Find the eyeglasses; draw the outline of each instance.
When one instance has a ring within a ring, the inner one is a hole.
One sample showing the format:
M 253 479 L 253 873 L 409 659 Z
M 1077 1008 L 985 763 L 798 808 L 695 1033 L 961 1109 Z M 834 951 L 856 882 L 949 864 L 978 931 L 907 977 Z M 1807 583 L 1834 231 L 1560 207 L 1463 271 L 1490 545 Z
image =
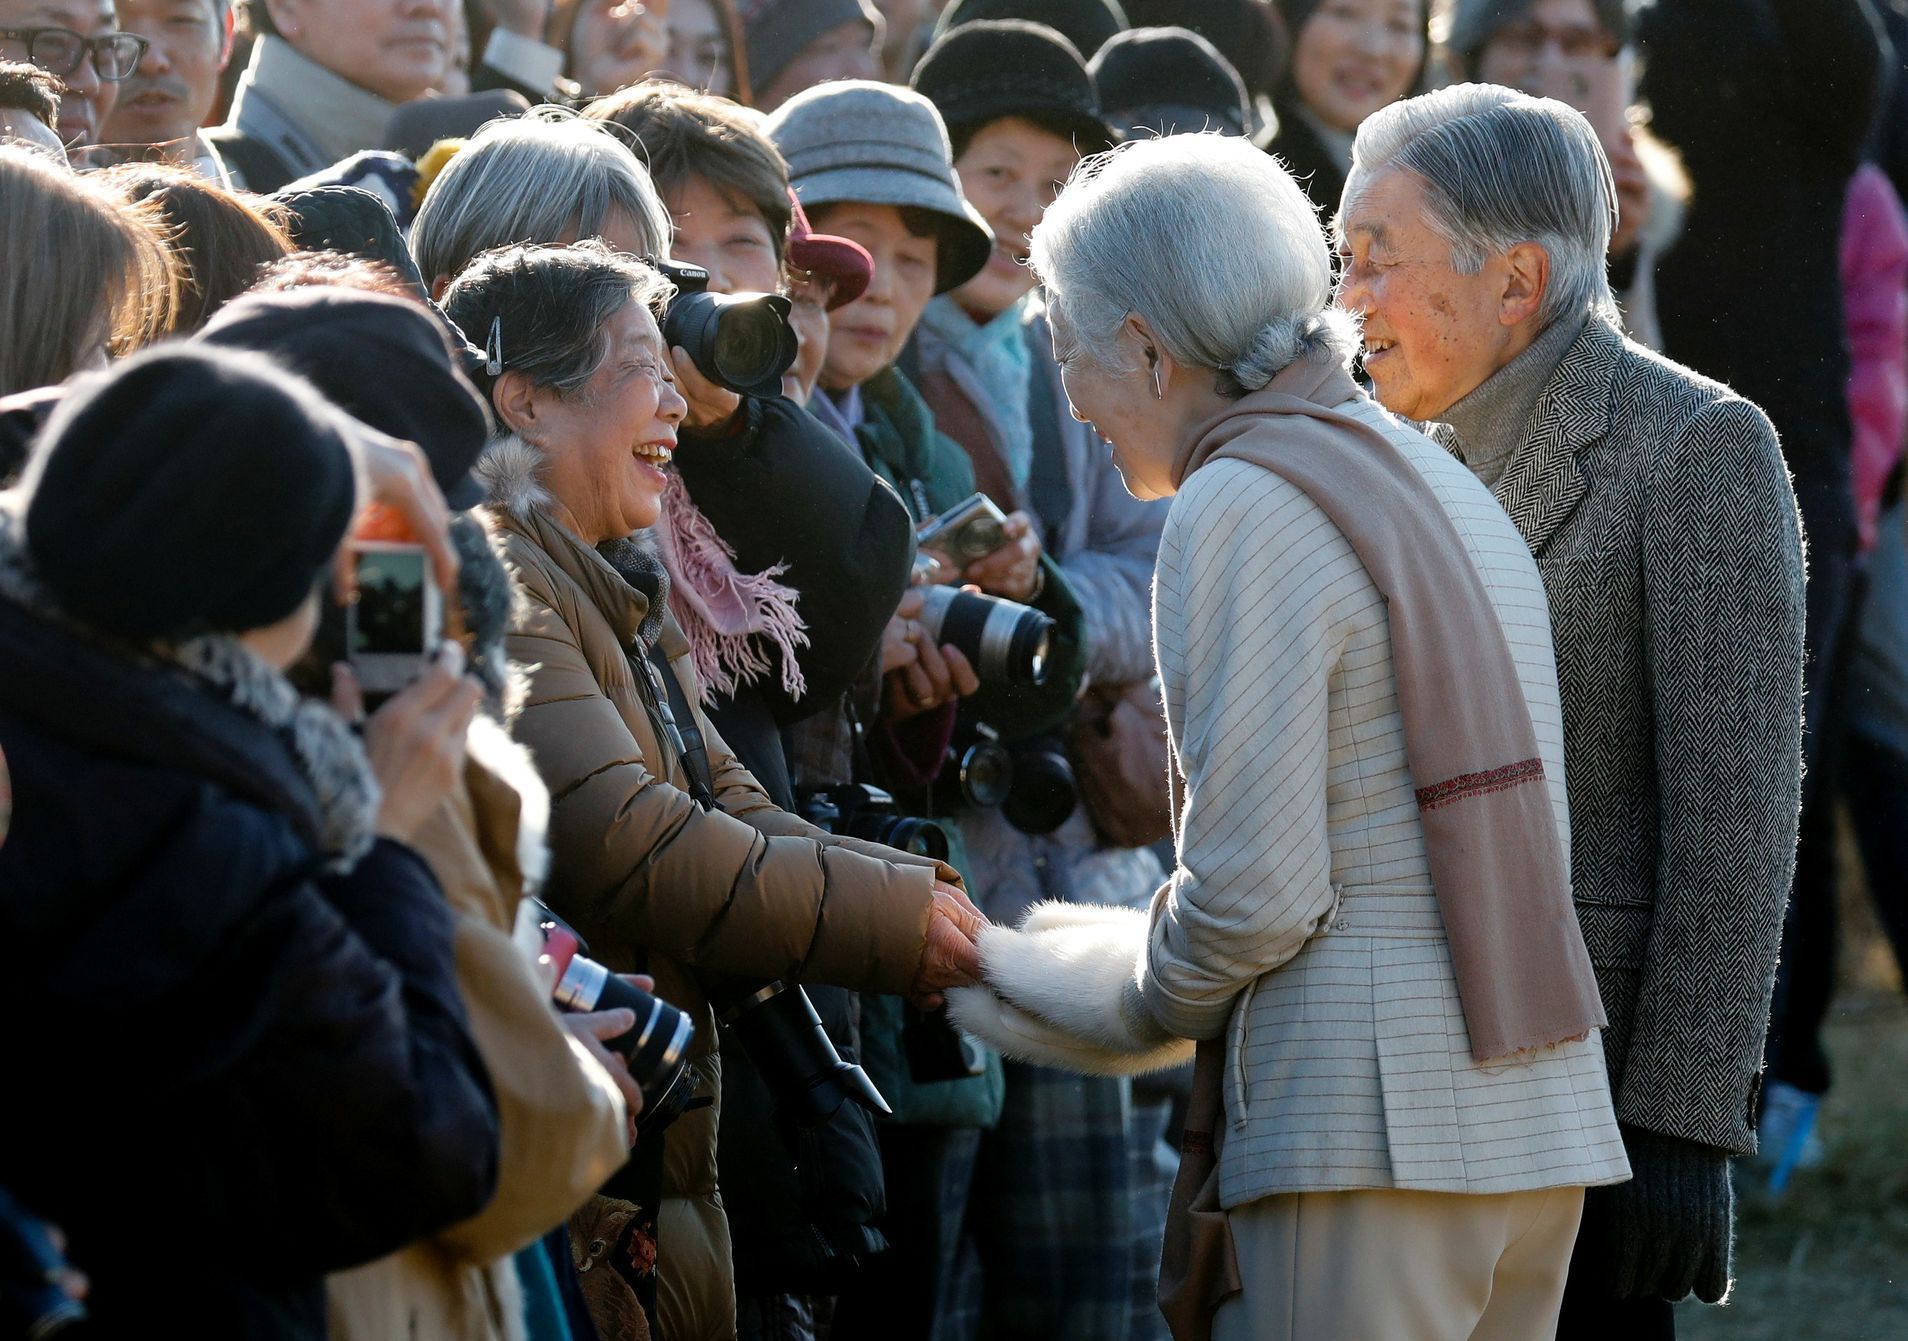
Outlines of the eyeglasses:
M 89 53 L 94 70 L 100 79 L 109 82 L 123 81 L 133 73 L 150 44 L 146 38 L 131 33 L 115 32 L 92 38 L 68 29 L 58 27 L 0 28 L 0 37 L 25 44 L 28 61 L 54 75 L 64 77 L 76 72 Z
M 1546 46 L 1554 45 L 1565 60 L 1578 63 L 1612 59 L 1620 49 L 1617 41 L 1598 25 L 1579 25 L 1551 28 L 1535 22 L 1518 22 L 1502 26 L 1490 40 L 1490 45 L 1521 61 L 1535 61 Z

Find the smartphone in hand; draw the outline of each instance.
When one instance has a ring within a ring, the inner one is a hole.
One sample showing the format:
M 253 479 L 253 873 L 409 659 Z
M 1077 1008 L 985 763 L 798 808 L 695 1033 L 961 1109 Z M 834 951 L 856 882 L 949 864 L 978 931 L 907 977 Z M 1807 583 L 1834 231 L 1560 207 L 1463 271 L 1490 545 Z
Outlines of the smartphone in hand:
M 443 635 L 443 598 L 431 575 L 428 558 L 421 544 L 361 539 L 355 542 L 356 597 L 346 610 L 345 653 L 366 694 L 388 695 L 402 690 L 421 674 Z

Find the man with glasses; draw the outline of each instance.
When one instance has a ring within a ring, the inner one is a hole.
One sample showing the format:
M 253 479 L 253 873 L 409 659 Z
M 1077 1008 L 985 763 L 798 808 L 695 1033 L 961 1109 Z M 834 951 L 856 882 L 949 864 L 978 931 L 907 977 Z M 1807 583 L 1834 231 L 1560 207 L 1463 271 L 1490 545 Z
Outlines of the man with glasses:
M 229 186 L 232 180 L 217 152 L 199 134 L 218 97 L 219 78 L 231 51 L 232 19 L 230 0 L 117 0 L 121 28 L 146 40 L 147 46 L 132 74 L 120 85 L 116 104 L 105 126 L 104 142 L 116 146 L 139 146 L 136 152 L 192 167 L 213 180 Z
M 143 38 L 120 31 L 113 0 L 0 0 L 0 60 L 27 61 L 59 77 L 66 86 L 56 130 L 70 150 L 96 144 L 115 104 L 119 84 L 133 72 L 146 45 Z

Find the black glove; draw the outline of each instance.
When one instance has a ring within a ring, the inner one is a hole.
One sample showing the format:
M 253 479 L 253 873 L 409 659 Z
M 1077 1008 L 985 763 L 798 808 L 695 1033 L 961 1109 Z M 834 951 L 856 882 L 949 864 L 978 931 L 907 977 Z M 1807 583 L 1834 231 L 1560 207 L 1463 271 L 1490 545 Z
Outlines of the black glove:
M 1705 1303 L 1716 1303 L 1726 1295 L 1732 1276 L 1733 1200 L 1728 1154 L 1722 1150 L 1625 1125 L 1621 1130 L 1634 1175 L 1631 1182 L 1587 1189 L 1577 1251 L 1577 1271 L 1599 1284 L 1612 1299 L 1653 1296 L 1675 1301 L 1693 1293 Z

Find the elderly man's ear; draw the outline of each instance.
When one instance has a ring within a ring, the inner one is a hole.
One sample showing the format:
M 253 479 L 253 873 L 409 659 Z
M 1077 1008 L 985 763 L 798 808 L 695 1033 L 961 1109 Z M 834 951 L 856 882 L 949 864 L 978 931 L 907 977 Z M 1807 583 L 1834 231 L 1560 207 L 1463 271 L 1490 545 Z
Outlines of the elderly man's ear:
M 1540 244 L 1533 242 L 1517 244 L 1504 255 L 1503 262 L 1505 272 L 1503 293 L 1500 299 L 1499 320 L 1504 327 L 1516 327 L 1535 317 L 1539 311 L 1548 286 L 1550 262 L 1547 250 Z

